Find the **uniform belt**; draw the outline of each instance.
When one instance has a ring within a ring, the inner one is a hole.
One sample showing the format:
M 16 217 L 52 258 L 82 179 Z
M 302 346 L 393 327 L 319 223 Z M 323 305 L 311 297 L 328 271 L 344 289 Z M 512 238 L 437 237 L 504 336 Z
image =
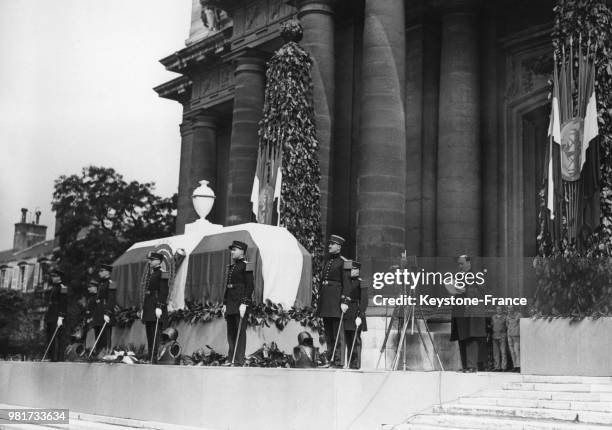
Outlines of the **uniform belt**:
M 230 289 L 236 288 L 244 286 L 244 284 L 242 283 L 229 283 L 231 284 L 227 284 L 227 288 Z

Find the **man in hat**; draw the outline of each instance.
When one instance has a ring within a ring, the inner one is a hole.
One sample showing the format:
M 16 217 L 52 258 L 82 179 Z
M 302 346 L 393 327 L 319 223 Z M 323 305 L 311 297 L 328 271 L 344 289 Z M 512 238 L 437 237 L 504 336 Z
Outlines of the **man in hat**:
M 352 266 L 351 261 L 345 258 L 340 255 L 341 247 L 345 241 L 342 237 L 335 235 L 331 235 L 328 242 L 328 250 L 329 256 L 324 265 L 321 280 L 317 310 L 318 315 L 323 318 L 324 327 L 328 358 L 330 362 L 333 355 L 334 361 L 331 365 L 340 366 L 341 357 L 338 351 L 334 355 L 334 350 L 342 316 L 348 309 L 347 303 L 341 303 L 341 296 L 346 295 L 350 287 L 350 270 Z
M 50 271 L 51 285 L 48 290 L 47 301 L 47 309 L 45 317 L 47 340 L 47 345 L 50 345 L 48 355 L 51 361 L 63 361 L 64 348 L 63 341 L 64 334 L 63 331 L 63 323 L 66 316 L 67 308 L 67 300 L 68 288 L 64 285 L 63 281 L 65 274 L 58 269 Z
M 224 295 L 223 306 L 223 311 L 225 315 L 227 325 L 228 355 L 228 362 L 231 364 L 235 355 L 235 360 L 233 364 L 242 366 L 245 360 L 246 338 L 246 321 L 244 318 L 247 311 L 247 307 L 252 303 L 252 295 L 254 290 L 253 269 L 252 265 L 245 260 L 245 256 L 248 245 L 243 242 L 234 240 L 229 247 L 232 261 L 227 270 L 226 286 Z
M 98 267 L 98 276 L 99 280 L 98 284 L 95 288 L 95 296 L 91 297 L 90 304 L 91 320 L 91 325 L 94 329 L 95 339 L 98 339 L 97 349 L 107 348 L 111 349 L 111 334 L 112 328 L 110 324 L 116 297 L 116 285 L 111 279 L 112 266 L 108 264 L 100 264 Z M 90 283 L 90 295 L 94 286 Z
M 350 288 L 341 297 L 341 301 L 349 306 L 344 316 L 343 327 L 350 369 L 360 369 L 361 353 L 361 333 L 367 330 L 366 320 L 365 315 L 368 304 L 368 297 L 367 286 L 362 286 L 362 281 L 360 277 L 359 278 L 361 263 L 357 261 L 352 261 Z M 351 355 L 351 349 L 353 350 Z
M 144 290 L 144 298 L 142 308 L 142 320 L 145 324 L 147 340 L 148 352 L 152 357 L 152 362 L 156 362 L 159 343 L 159 337 L 164 328 L 165 321 L 167 316 L 167 300 L 169 292 L 168 281 L 162 272 L 162 266 L 163 257 L 160 253 L 154 252 L 150 252 L 147 256 L 149 267 L 149 275 Z

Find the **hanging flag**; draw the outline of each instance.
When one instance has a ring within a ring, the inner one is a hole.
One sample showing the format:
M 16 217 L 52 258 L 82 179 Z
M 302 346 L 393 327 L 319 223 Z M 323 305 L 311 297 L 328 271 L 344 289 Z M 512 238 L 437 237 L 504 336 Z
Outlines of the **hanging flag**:
M 555 193 L 555 189 L 553 169 L 553 165 L 554 155 L 556 152 L 552 146 L 561 144 L 561 126 L 559 100 L 559 90 L 557 70 L 555 65 L 555 69 L 553 79 L 553 93 L 551 111 L 549 130 L 549 140 L 547 186 L 547 208 L 549 209 L 550 219 L 555 219 L 555 201 L 554 197 Z
M 272 222 L 280 210 L 280 188 L 281 184 L 280 163 L 280 152 L 270 148 L 263 148 L 258 151 L 258 158 L 251 196 L 252 210 L 258 223 L 272 225 L 276 223 Z
M 282 179 L 282 172 L 281 167 L 279 164 L 277 171 L 275 182 L 274 200 L 274 204 L 276 208 L 276 225 L 280 227 L 280 222 L 281 218 L 280 213 L 281 201 Z
M 581 150 L 581 156 L 580 158 L 581 162 L 580 169 L 582 172 L 586 159 L 586 152 L 594 138 L 598 136 L 599 132 L 598 127 L 596 99 L 594 80 L 595 75 L 594 64 L 591 62 L 591 72 L 588 81 L 589 81 L 588 86 L 588 100 L 584 120 L 584 127 Z

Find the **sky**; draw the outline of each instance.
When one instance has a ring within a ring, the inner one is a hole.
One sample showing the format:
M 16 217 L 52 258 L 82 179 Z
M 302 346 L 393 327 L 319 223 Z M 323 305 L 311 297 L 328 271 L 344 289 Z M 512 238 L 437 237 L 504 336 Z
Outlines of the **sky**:
M 179 165 L 181 106 L 175 101 L 159 98 L 152 88 L 178 76 L 165 70 L 158 60 L 184 47 L 189 32 L 191 0 L 0 0 L 0 161 L 0 251 L 12 248 L 14 224 L 20 220 L 22 207 L 42 210 L 41 223 L 48 226 L 47 238 L 53 237 L 54 221 L 51 205 L 54 181 L 61 175 L 79 174 L 83 167 L 93 165 L 113 168 L 128 180 L 156 183 L 156 194 L 166 197 L 177 191 Z

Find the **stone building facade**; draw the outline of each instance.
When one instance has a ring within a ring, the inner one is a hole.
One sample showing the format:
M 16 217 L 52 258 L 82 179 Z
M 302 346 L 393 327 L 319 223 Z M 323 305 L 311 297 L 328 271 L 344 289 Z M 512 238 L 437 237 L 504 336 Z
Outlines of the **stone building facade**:
M 279 34 L 281 22 L 297 17 L 305 28 L 302 45 L 314 58 L 312 73 L 317 132 L 321 145 L 321 202 L 324 232 L 342 235 L 348 239 L 347 255 L 363 262 L 364 276 L 392 265 L 403 250 L 424 260 L 466 254 L 487 258 L 497 274 L 497 293 L 527 294 L 530 287 L 526 266 L 536 253 L 538 194 L 542 182 L 549 109 L 547 81 L 552 70 L 552 40 L 553 0 L 478 1 L 474 0 L 296 0 L 267 0 L 210 2 L 193 0 L 192 24 L 185 47 L 160 61 L 168 69 L 182 76 L 155 88 L 159 96 L 177 101 L 183 105 L 177 234 L 196 217 L 191 205 L 191 193 L 201 179 L 209 179 L 217 197 L 211 221 L 228 225 L 251 221 L 250 193 L 256 164 L 257 133 L 264 97 L 266 60 L 283 44 Z M 215 27 L 202 20 L 202 3 L 222 5 Z

